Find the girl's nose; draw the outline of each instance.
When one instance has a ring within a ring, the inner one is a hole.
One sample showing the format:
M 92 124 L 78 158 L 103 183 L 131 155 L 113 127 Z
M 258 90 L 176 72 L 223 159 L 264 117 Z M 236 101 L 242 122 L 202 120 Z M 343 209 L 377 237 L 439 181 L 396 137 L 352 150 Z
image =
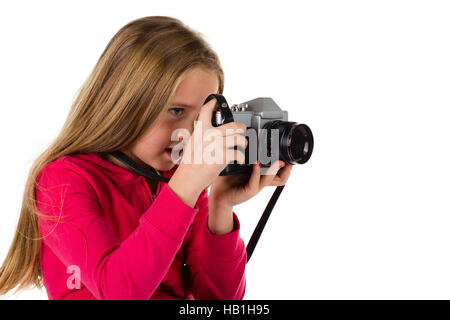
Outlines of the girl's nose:
M 195 122 L 194 123 L 195 119 L 194 121 L 189 121 L 191 122 L 186 123 L 186 126 L 184 128 L 189 131 L 190 135 L 191 133 L 191 136 L 194 130 L 194 126 Z

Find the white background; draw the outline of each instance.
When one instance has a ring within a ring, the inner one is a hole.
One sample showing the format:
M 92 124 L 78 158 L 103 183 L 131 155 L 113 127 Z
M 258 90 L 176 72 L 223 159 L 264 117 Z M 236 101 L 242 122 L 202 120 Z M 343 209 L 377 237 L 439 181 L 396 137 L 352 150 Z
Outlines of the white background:
M 178 18 L 203 34 L 220 56 L 226 76 L 225 95 L 230 103 L 238 103 L 258 97 L 271 97 L 289 113 L 289 120 L 308 124 L 314 132 L 315 150 L 308 164 L 295 166 L 246 270 L 247 284 L 246 299 L 450 299 L 450 196 L 449 111 L 450 107 L 450 4 L 445 1 L 237 1 L 77 1 L 17 1 L 0 4 L 0 101 L 1 169 L 0 261 L 4 259 L 15 232 L 25 183 L 31 163 L 57 135 L 66 117 L 75 94 L 89 74 L 109 40 L 127 22 L 147 15 L 168 15 Z M 234 208 L 241 221 L 241 236 L 247 242 L 275 187 L 269 187 L 248 202 Z M 47 299 L 45 291 L 31 290 L 0 299 Z

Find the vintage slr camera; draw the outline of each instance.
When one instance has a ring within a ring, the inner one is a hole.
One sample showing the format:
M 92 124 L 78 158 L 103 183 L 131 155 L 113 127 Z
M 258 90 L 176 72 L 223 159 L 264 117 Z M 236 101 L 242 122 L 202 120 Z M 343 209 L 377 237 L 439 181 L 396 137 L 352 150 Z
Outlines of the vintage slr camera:
M 313 149 L 313 136 L 309 127 L 305 124 L 299 124 L 288 120 L 288 112 L 280 108 L 272 98 L 258 98 L 238 104 L 235 104 L 229 107 L 224 96 L 217 94 L 212 94 L 206 99 L 205 103 L 215 97 L 218 101 L 218 108 L 213 116 L 212 122 L 213 126 L 218 126 L 227 123 L 235 121 L 244 123 L 247 128 L 245 135 L 249 143 L 245 151 L 245 164 L 240 164 L 235 161 L 229 164 L 220 174 L 222 176 L 237 174 L 252 173 L 252 164 L 259 160 L 261 163 L 261 172 L 263 175 L 274 161 L 281 160 L 288 164 L 303 164 L 307 162 L 311 156 Z M 241 147 L 235 147 L 236 150 Z

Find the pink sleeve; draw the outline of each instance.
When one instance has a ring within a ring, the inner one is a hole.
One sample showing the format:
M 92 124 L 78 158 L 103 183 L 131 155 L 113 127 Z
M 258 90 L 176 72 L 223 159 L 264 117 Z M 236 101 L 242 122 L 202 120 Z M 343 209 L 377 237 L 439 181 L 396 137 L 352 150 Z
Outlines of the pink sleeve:
M 117 239 L 99 206 L 96 195 L 90 184 L 76 172 L 67 168 L 44 168 L 36 193 L 39 211 L 43 214 L 48 215 L 50 219 L 39 217 L 42 240 L 66 266 L 79 266 L 82 282 L 97 299 L 149 299 L 162 281 L 183 241 L 190 224 L 198 211 L 198 207 L 192 208 L 182 202 L 165 183 L 158 196 L 147 210 L 140 218 L 138 227 L 122 242 Z M 170 218 L 167 212 L 171 212 Z
M 208 204 L 208 195 L 205 190 L 200 196 L 197 202 L 199 212 L 194 220 L 192 228 L 192 237 L 186 245 L 186 261 L 191 277 L 191 286 L 195 299 L 206 299 L 211 300 L 215 299 L 226 300 L 242 300 L 245 293 L 246 281 L 245 276 L 246 258 L 247 260 L 245 244 L 239 234 L 240 228 L 240 224 L 236 214 L 233 212 L 235 227 L 233 231 L 224 235 L 215 235 L 207 228 L 207 219 L 209 211 Z

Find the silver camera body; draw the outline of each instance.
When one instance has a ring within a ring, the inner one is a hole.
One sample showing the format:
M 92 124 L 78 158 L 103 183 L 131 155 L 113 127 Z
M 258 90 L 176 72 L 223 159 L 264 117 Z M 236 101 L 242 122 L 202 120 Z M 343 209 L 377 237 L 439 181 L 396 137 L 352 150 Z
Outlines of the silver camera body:
M 232 116 L 235 122 L 241 122 L 245 124 L 247 128 L 245 135 L 249 143 L 245 151 L 245 164 L 231 163 L 222 171 L 220 175 L 227 175 L 239 173 L 250 173 L 252 168 L 252 164 L 259 160 L 261 162 L 262 174 L 274 161 L 281 160 L 288 164 L 305 163 L 311 155 L 313 146 L 313 138 L 311 130 L 306 125 L 288 121 L 288 112 L 280 108 L 271 97 L 261 97 L 238 104 L 233 104 L 230 108 Z M 223 124 L 224 120 L 222 112 L 216 110 L 215 115 L 215 123 L 219 125 Z M 234 147 L 240 149 L 244 152 L 240 147 Z

